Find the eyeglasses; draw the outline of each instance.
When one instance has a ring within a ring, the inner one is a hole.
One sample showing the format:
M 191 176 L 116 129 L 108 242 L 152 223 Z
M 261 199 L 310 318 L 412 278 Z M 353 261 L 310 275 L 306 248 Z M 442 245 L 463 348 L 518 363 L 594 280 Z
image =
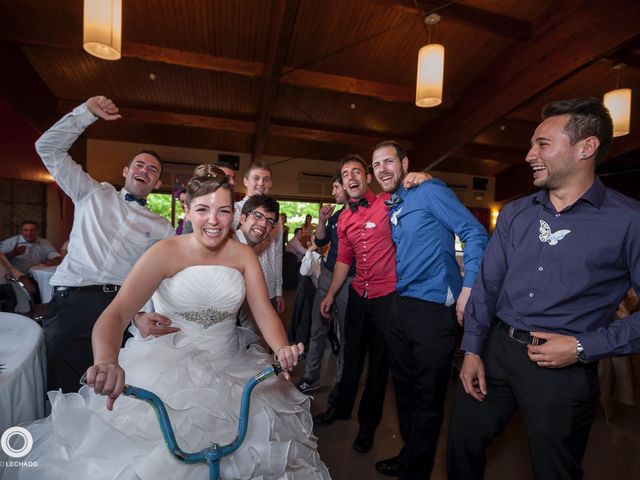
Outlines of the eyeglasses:
M 258 211 L 254 210 L 249 212 L 249 214 L 254 216 L 254 217 L 257 221 L 261 221 L 265 220 L 268 225 L 273 228 L 276 224 L 276 220 L 272 218 L 267 217 L 262 213 Z

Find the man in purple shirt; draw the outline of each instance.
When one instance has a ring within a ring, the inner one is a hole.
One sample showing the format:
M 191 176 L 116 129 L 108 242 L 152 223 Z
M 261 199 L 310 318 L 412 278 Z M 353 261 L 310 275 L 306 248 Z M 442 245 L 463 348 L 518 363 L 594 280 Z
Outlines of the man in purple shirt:
M 465 311 L 465 330 L 462 346 L 465 354 L 449 430 L 448 469 L 450 479 L 483 479 L 486 448 L 494 436 L 502 432 L 516 408 L 520 410 L 527 432 L 534 476 L 538 479 L 582 478 L 581 463 L 599 395 L 597 362 L 600 358 L 640 351 L 640 313 L 633 314 L 621 321 L 614 322 L 616 307 L 630 286 L 640 292 L 640 203 L 605 187 L 595 175 L 595 167 L 603 160 L 612 141 L 612 121 L 601 101 L 592 97 L 550 103 L 543 111 L 543 121 L 535 131 L 526 160 L 532 168 L 534 185 L 541 188 L 539 192 L 508 204 L 502 211 Z

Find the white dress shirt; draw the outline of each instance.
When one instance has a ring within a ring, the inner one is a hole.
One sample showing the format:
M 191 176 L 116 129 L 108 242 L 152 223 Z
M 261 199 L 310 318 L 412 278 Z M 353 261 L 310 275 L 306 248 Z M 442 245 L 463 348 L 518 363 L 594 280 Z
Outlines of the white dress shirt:
M 24 274 L 28 274 L 30 268 L 43 262 L 60 256 L 59 252 L 55 250 L 52 244 L 46 239 L 38 237 L 35 241 L 30 243 L 26 241 L 22 235 L 15 235 L 3 241 L 0 245 L 0 250 L 5 254 L 10 253 L 18 245 L 27 247 L 25 253 L 15 256 L 10 260 L 13 266 Z
M 280 218 L 277 224 L 272 230 L 270 235 L 258 245 L 254 246 L 254 250 L 262 267 L 270 299 L 282 295 L 282 242 L 283 228 Z M 241 210 L 249 197 L 245 196 L 242 200 L 235 202 L 234 221 L 234 229 L 238 232 Z
M 83 104 L 65 116 L 40 137 L 36 144 L 36 149 L 53 178 L 75 204 L 74 221 L 69 241 L 68 254 L 57 269 L 50 283 L 54 286 L 82 286 L 102 284 L 121 284 L 135 263 L 148 248 L 161 239 L 173 236 L 175 232 L 167 220 L 133 201 L 125 201 L 124 197 L 127 192 L 123 188 L 119 193 L 111 184 L 98 182 L 88 175 L 68 154 L 68 150 L 80 134 L 97 119 Z

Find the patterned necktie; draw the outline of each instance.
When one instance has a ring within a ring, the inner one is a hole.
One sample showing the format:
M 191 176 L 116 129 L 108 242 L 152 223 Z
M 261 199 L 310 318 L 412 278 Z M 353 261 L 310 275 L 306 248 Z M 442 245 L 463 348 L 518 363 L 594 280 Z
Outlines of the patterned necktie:
M 404 201 L 396 193 L 392 193 L 389 200 L 384 200 L 384 204 L 388 207 L 391 208 L 400 204 Z
M 355 212 L 358 208 L 360 206 L 367 208 L 369 207 L 369 203 L 367 199 L 367 198 L 364 197 L 359 200 L 355 202 L 351 203 L 348 204 L 349 208 L 351 212 Z
M 126 201 L 134 201 L 138 203 L 140 205 L 144 207 L 146 205 L 147 201 L 146 199 L 137 197 L 129 193 L 126 193 L 124 197 Z

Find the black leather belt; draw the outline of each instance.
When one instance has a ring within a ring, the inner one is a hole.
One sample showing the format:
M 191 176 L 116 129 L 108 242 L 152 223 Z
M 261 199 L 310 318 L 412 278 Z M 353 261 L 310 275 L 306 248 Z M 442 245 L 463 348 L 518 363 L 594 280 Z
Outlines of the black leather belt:
M 114 293 L 118 291 L 121 287 L 120 285 L 106 284 L 102 285 L 76 286 L 54 286 L 54 292 L 74 292 L 81 293 L 85 292 L 98 293 Z
M 523 330 L 518 330 L 497 318 L 498 328 L 506 332 L 509 337 L 523 344 L 540 345 L 546 342 L 546 340 L 538 338 L 532 336 L 529 331 Z

